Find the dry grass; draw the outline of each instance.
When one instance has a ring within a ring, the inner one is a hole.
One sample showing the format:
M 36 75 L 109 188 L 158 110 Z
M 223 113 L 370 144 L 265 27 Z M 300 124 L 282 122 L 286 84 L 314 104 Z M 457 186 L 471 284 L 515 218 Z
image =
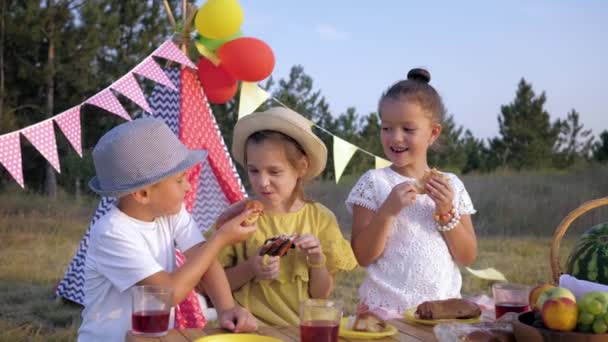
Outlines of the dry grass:
M 53 299 L 53 290 L 75 252 L 97 203 L 93 197 L 78 203 L 64 193 L 52 202 L 41 196 L 27 193 L 17 188 L 5 188 L 0 195 L 0 300 L 0 341 L 74 341 L 80 321 L 80 308 Z M 463 177 L 478 212 L 474 217 L 476 229 L 479 235 L 479 256 L 473 268 L 494 267 L 503 272 L 509 280 L 529 284 L 550 280 L 549 253 L 550 237 L 558 222 L 571 210 L 584 201 L 608 195 L 608 168 L 604 167 L 564 174 L 511 174 Z M 352 180 L 336 185 L 331 182 L 313 184 L 310 189 L 311 196 L 325 204 L 336 213 L 345 235 L 349 236 L 350 218 L 342 203 L 352 185 Z M 339 275 L 333 296 L 344 300 L 347 313 L 352 313 L 357 300 L 357 289 L 366 272 L 359 267 L 355 271 Z M 585 227 L 608 220 L 608 210 L 595 210 L 580 220 L 563 243 L 562 259 L 566 257 L 575 239 Z M 471 277 L 463 270 L 464 280 L 463 293 L 487 293 L 490 284 Z

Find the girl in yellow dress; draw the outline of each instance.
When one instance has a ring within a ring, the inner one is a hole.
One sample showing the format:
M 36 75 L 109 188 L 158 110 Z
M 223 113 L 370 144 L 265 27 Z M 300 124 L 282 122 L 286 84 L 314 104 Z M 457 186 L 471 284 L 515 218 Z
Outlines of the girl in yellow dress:
M 236 301 L 251 312 L 262 323 L 273 325 L 295 325 L 299 323 L 298 312 L 299 302 L 309 298 L 327 298 L 333 290 L 335 271 L 353 269 L 357 264 L 349 243 L 342 235 L 335 216 L 327 207 L 304 197 L 303 185 L 321 173 L 326 164 L 327 150 L 324 144 L 311 130 L 308 121 L 297 113 L 283 107 L 275 107 L 265 112 L 253 113 L 239 120 L 235 126 L 232 150 L 234 158 L 246 169 L 256 199 L 264 204 L 264 213 L 257 222 L 258 229 L 253 236 L 242 242 L 224 249 L 218 257 L 224 267 Z M 291 249 L 282 257 L 259 256 L 259 251 L 265 240 L 281 234 L 296 235 L 294 242 L 296 249 Z M 242 212 L 245 200 L 232 206 L 218 219 L 216 226 L 220 226 L 223 220 L 237 212 Z

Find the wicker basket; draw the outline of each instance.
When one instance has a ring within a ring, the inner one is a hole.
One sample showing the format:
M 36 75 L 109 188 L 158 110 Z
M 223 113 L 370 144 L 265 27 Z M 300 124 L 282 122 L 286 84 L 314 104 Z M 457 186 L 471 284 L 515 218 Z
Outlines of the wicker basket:
M 608 334 L 602 334 L 596 335 L 591 333 L 569 332 L 560 332 L 532 326 L 534 319 L 534 312 L 526 312 L 518 315 L 518 319 L 513 324 L 513 330 L 517 341 L 532 342 L 558 341 L 561 342 L 604 342 L 608 341 Z M 554 233 L 551 248 L 550 259 L 553 281 L 555 285 L 559 285 L 559 277 L 563 273 L 559 261 L 559 256 L 560 242 L 573 221 L 582 215 L 591 210 L 608 204 L 608 197 L 598 199 L 586 202 L 568 214 L 560 223 L 557 227 Z
M 608 205 L 608 197 L 604 197 L 599 199 L 588 201 L 569 213 L 559 224 L 556 229 L 553 236 L 550 257 L 552 276 L 554 284 L 558 285 L 560 275 L 563 273 L 560 265 L 559 254 L 560 244 L 563 237 L 573 221 L 590 210 L 603 206 Z

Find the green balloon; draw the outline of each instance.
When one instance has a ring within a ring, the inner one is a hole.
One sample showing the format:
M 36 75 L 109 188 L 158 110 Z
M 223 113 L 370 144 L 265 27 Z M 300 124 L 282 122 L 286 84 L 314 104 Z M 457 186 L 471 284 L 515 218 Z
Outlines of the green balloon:
M 239 30 L 239 31 L 232 35 L 228 37 L 219 39 L 213 39 L 205 37 L 199 34 L 197 34 L 196 39 L 197 41 L 206 47 L 213 52 L 214 52 L 225 43 L 227 42 L 243 36 L 243 34 L 241 30 Z

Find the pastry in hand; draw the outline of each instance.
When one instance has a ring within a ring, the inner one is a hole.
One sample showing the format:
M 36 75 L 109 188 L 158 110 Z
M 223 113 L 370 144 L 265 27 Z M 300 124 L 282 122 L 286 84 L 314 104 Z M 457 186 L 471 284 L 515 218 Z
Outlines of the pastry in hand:
M 283 234 L 268 239 L 265 241 L 259 252 L 259 255 L 279 256 L 280 257 L 286 254 L 290 248 L 295 248 L 294 241 L 297 235 L 296 234 L 288 235 Z
M 363 332 L 381 332 L 385 330 L 387 325 L 384 321 L 372 313 L 370 312 L 364 312 L 366 313 L 359 314 L 355 317 L 350 317 L 347 325 L 351 330 Z
M 426 194 L 426 185 L 429 180 L 433 177 L 445 178 L 444 177 L 444 175 L 437 170 L 438 169 L 432 168 L 434 169 L 426 170 L 424 174 L 421 178 L 415 180 L 413 184 L 416 193 L 421 194 Z
M 422 304 L 418 305 L 415 316 L 420 319 L 432 320 L 443 319 L 463 319 L 476 318 L 481 315 L 481 310 L 478 305 L 468 300 L 453 298 L 453 299 L 430 301 L 423 302 Z
M 259 201 L 255 200 L 251 200 L 247 202 L 245 206 L 245 210 L 253 210 L 253 212 L 240 224 L 244 226 L 249 226 L 255 224 L 256 222 L 263 213 L 264 208 L 263 204 Z

